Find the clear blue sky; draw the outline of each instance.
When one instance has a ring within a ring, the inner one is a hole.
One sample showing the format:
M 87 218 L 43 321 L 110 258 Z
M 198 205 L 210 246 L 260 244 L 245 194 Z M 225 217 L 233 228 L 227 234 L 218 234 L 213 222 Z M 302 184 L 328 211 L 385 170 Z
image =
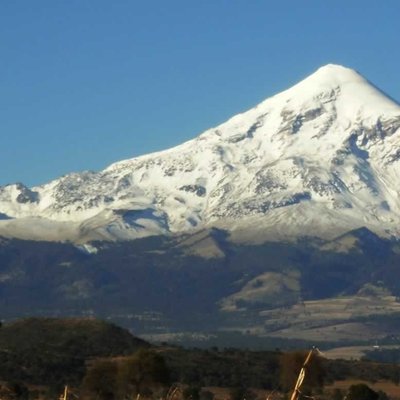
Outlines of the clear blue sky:
M 331 1 L 317 0 L 272 1 L 264 0 L 16 0 L 0 2 L 0 129 L 2 143 L 0 185 L 20 181 L 30 186 L 43 183 L 69 172 L 84 170 L 100 170 L 115 161 L 170 147 L 194 137 L 206 129 L 222 122 L 231 116 L 290 86 L 328 62 L 342 64 L 356 69 L 395 99 L 400 100 L 400 2 L 396 0 Z

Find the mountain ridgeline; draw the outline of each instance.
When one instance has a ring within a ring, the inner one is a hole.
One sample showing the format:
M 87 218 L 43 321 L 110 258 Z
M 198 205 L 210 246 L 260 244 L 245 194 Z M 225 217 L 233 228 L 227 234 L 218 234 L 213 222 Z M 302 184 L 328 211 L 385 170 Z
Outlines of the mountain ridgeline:
M 400 321 L 399 248 L 400 228 L 400 106 L 355 71 L 338 65 L 327 65 L 291 88 L 268 99 L 249 110 L 183 144 L 168 150 L 118 162 L 101 171 L 73 173 L 32 189 L 20 183 L 0 187 L 0 305 L 0 315 L 6 319 L 33 315 L 50 316 L 98 316 L 114 321 L 156 340 L 215 340 L 222 334 L 274 340 L 307 340 L 315 342 L 347 342 L 357 340 L 396 340 Z
M 215 227 L 230 231 L 235 241 L 260 242 L 273 239 L 290 240 L 307 235 L 330 239 L 363 226 L 384 237 L 400 236 L 400 200 L 398 194 L 400 171 L 400 106 L 353 70 L 337 65 L 326 65 L 293 87 L 266 100 L 249 110 L 183 144 L 168 150 L 118 162 L 99 172 L 72 173 L 41 186 L 29 188 L 20 183 L 0 187 L 0 235 L 24 239 L 47 240 L 66 240 L 81 243 L 97 240 L 123 240 L 163 234 L 177 234 Z

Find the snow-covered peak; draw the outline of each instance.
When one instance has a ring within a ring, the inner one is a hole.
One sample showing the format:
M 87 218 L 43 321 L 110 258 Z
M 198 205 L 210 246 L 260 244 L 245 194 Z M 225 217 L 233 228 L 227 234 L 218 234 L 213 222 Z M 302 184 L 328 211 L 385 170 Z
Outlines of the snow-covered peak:
M 309 84 L 315 88 L 322 87 L 334 87 L 343 85 L 347 83 L 355 83 L 364 84 L 368 83 L 366 79 L 354 69 L 348 68 L 341 65 L 333 64 L 328 64 L 323 66 L 318 69 L 312 74 L 302 81 L 300 84 Z
M 253 238 L 312 235 L 331 236 L 364 226 L 380 234 L 400 236 L 400 200 L 397 195 L 400 181 L 400 106 L 354 70 L 331 64 L 321 68 L 295 86 L 266 100 L 245 112 L 183 144 L 167 150 L 115 163 L 102 171 L 70 174 L 40 187 L 31 190 L 20 184 L 0 188 L 0 235 L 82 241 L 97 239 L 127 239 L 153 234 L 180 232 L 214 226 L 225 228 L 242 237 Z
M 320 68 L 315 72 L 288 90 L 278 95 L 277 97 L 298 106 L 304 105 L 313 100 L 320 99 L 322 103 L 332 101 L 336 101 L 336 106 L 342 114 L 343 117 L 352 118 L 370 118 L 378 116 L 397 114 L 400 109 L 400 105 L 386 95 L 355 70 L 338 65 L 333 64 L 329 64 Z

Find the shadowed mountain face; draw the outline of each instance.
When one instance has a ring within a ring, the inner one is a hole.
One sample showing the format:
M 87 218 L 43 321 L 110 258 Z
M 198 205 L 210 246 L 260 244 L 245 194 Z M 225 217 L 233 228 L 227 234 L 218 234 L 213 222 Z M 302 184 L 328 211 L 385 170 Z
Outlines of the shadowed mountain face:
M 161 236 L 116 243 L 101 242 L 92 244 L 89 250 L 98 249 L 95 254 L 69 244 L 12 240 L 3 240 L 0 247 L 0 315 L 6 319 L 33 315 L 52 316 L 97 316 L 106 318 L 133 329 L 137 333 L 161 340 L 175 338 L 183 333 L 194 332 L 198 335 L 219 332 L 242 332 L 259 338 L 266 337 L 331 341 L 352 340 L 368 339 L 386 337 L 398 329 L 400 309 L 399 267 L 399 244 L 383 239 L 364 228 L 353 231 L 329 241 L 309 238 L 295 243 L 267 242 L 261 245 L 247 245 L 231 243 L 225 231 L 215 230 L 171 238 Z
M 400 236 L 400 201 L 398 195 L 400 168 L 400 106 L 377 89 L 354 70 L 335 65 L 327 65 L 293 87 L 264 101 L 248 111 L 235 116 L 219 126 L 206 131 L 194 139 L 169 150 L 115 163 L 102 171 L 69 174 L 42 186 L 31 188 L 16 184 L 0 188 L 0 234 L 4 236 L 40 240 L 68 240 L 79 243 L 95 240 L 122 240 L 162 234 L 181 233 L 212 227 L 217 227 L 230 231 L 235 241 L 258 243 L 271 239 L 294 239 L 306 235 L 330 239 L 363 226 L 383 237 Z

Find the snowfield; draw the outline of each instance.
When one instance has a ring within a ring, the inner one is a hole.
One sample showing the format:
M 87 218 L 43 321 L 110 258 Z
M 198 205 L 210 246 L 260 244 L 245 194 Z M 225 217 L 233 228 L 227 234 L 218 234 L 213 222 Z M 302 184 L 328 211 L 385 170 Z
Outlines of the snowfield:
M 72 173 L 41 186 L 29 188 L 20 183 L 0 187 L 0 235 L 27 239 L 70 240 L 81 243 L 93 240 L 125 240 L 151 235 L 177 233 L 214 226 L 230 230 L 235 240 L 255 242 L 270 239 L 291 239 L 309 235 L 330 238 L 350 230 L 364 226 L 380 235 L 400 237 L 400 106 L 380 91 L 355 71 L 338 65 L 326 65 L 293 87 L 268 99 L 251 109 L 183 144 L 168 150 L 118 162 L 99 172 Z

